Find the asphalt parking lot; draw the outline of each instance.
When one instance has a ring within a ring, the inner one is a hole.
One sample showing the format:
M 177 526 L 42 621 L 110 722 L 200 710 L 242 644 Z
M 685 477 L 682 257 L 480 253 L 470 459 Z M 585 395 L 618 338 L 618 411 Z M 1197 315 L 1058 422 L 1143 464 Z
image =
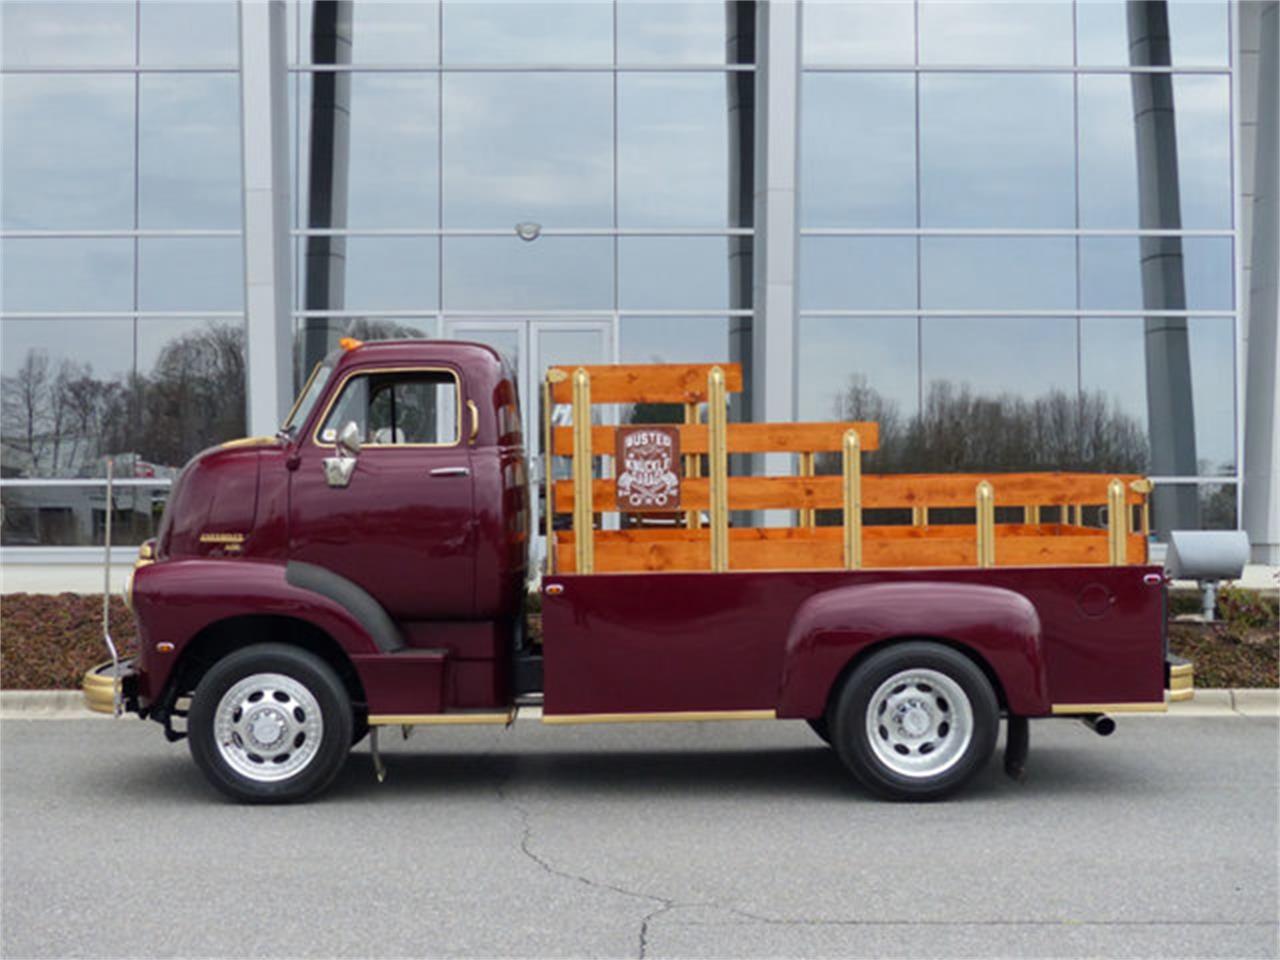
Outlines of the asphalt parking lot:
M 366 748 L 358 748 L 331 794 L 307 807 L 245 808 L 226 803 L 208 789 L 182 744 L 166 744 L 158 727 L 135 720 L 6 720 L 0 727 L 3 957 L 302 956 L 381 957 L 404 956 L 1174 956 L 1273 957 L 1278 955 L 1277 721 L 1269 718 L 1126 718 L 1108 741 L 1070 720 L 1034 723 L 1028 779 L 1008 781 L 995 761 L 958 801 L 929 805 L 888 805 L 863 795 L 804 724 L 792 722 L 553 728 L 524 720 L 508 731 L 479 728 L 418 731 L 406 744 L 387 736 L 388 782 L 376 784 Z

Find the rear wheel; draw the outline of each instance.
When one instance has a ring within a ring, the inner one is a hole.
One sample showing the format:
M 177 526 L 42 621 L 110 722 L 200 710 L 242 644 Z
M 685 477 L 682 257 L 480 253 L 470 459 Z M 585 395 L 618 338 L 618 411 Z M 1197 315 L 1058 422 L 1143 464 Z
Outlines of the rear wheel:
M 963 654 L 937 643 L 914 641 L 888 647 L 872 655 L 850 675 L 833 707 L 832 740 L 843 762 L 869 789 L 889 799 L 935 800 L 956 791 L 988 762 L 995 746 L 998 731 L 999 707 L 993 690 L 983 671 Z
M 330 666 L 314 654 L 281 644 L 261 644 L 236 651 L 214 665 L 200 681 L 193 696 L 189 718 L 189 739 L 192 756 L 211 783 L 228 796 L 243 802 L 290 802 L 308 799 L 328 786 L 342 767 L 352 741 L 353 721 L 351 704 L 345 688 Z

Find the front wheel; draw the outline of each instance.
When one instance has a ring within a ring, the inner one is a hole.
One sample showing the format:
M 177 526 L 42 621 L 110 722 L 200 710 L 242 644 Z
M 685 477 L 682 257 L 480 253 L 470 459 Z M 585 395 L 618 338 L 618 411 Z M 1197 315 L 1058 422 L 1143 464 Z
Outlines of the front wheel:
M 987 763 L 995 747 L 1000 710 L 992 686 L 981 669 L 963 654 L 937 643 L 914 641 L 890 646 L 868 657 L 848 678 L 833 706 L 831 731 L 835 747 L 844 764 L 871 790 L 889 799 L 926 800 L 939 799 L 957 790 Z
M 188 732 L 193 759 L 216 788 L 241 802 L 290 802 L 308 799 L 326 788 L 340 771 L 352 742 L 353 722 L 351 702 L 341 681 L 327 663 L 312 653 L 282 644 L 260 644 L 236 651 L 214 665 L 199 682 L 192 699 Z

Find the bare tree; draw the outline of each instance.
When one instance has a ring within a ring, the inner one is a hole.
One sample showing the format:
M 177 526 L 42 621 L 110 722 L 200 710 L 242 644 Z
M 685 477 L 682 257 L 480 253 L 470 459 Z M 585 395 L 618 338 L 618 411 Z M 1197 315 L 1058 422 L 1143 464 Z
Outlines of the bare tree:
M 46 351 L 34 349 L 28 351 L 15 375 L 2 378 L 2 412 L 0 416 L 4 438 L 5 472 L 36 474 L 41 473 L 43 455 L 48 433 L 48 414 L 46 406 L 49 390 L 49 359 Z

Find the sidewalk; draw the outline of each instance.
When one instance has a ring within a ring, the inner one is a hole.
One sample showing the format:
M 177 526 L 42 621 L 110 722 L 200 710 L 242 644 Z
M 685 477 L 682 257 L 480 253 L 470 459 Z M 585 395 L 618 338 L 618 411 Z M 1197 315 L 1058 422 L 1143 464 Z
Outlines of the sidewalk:
M 1115 714 L 1117 721 L 1154 716 L 1189 717 L 1280 717 L 1280 690 L 1269 688 L 1242 688 L 1238 689 L 1197 689 L 1193 700 L 1171 703 L 1167 714 Z M 84 707 L 82 694 L 78 691 L 0 691 L 0 720 L 111 719 L 109 715 L 90 711 Z M 536 707 L 521 707 L 517 721 L 534 721 L 541 719 L 541 709 Z

